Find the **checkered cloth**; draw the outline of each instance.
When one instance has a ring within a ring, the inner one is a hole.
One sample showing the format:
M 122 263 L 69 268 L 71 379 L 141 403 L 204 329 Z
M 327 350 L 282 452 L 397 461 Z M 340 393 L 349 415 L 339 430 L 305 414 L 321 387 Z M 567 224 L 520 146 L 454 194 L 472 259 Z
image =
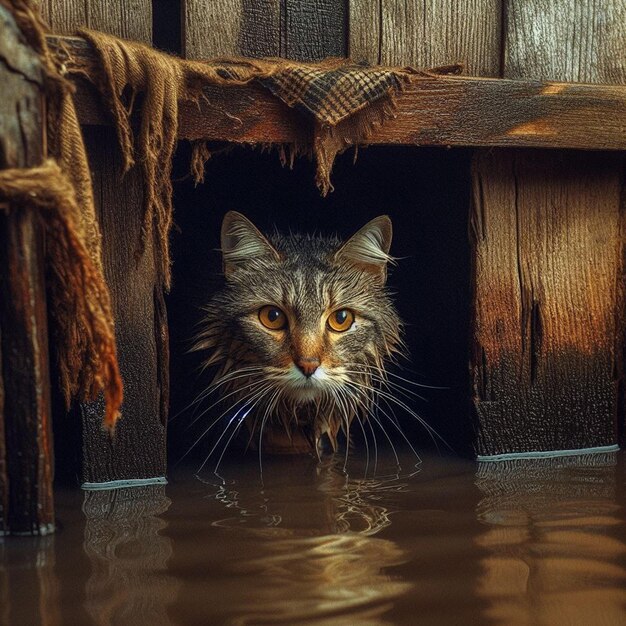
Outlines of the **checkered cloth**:
M 399 91 L 407 74 L 399 69 L 393 70 L 386 68 L 357 65 L 340 60 L 332 59 L 324 63 L 313 65 L 298 64 L 281 69 L 270 76 L 258 81 L 289 106 L 315 117 L 319 122 L 333 126 L 377 101 Z

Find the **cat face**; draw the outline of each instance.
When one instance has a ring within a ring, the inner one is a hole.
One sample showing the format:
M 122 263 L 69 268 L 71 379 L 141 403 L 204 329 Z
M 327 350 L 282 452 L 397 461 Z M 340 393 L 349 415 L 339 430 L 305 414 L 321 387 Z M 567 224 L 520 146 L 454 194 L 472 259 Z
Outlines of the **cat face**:
M 384 359 L 398 349 L 401 324 L 385 288 L 392 229 L 390 219 L 384 215 L 371 221 L 343 244 L 337 238 L 294 234 L 266 237 L 240 213 L 230 212 L 224 218 L 221 241 L 226 284 L 208 304 L 204 329 L 198 337 L 197 348 L 209 350 L 207 365 L 218 365 L 215 382 L 239 402 L 233 409 L 247 402 L 259 428 L 264 420 L 278 420 L 288 428 L 302 427 L 316 439 L 326 432 L 335 442 L 339 428 L 347 430 L 353 418 L 367 412 L 373 378 L 384 377 Z

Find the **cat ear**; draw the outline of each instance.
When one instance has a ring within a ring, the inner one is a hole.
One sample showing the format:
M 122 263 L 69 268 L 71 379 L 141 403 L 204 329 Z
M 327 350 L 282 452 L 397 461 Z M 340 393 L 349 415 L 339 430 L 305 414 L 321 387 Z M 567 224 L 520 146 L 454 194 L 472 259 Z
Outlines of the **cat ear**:
M 392 237 L 392 224 L 389 216 L 383 215 L 372 220 L 364 226 L 346 242 L 340 247 L 335 256 L 335 262 L 347 262 L 358 266 L 371 273 L 385 284 L 387 275 L 387 266 L 389 262 L 393 262 L 393 258 L 389 255 Z
M 280 261 L 280 256 L 262 233 L 243 215 L 235 211 L 229 211 L 223 219 L 221 231 L 221 244 L 224 272 L 227 277 L 239 267 L 252 260 L 265 258 Z

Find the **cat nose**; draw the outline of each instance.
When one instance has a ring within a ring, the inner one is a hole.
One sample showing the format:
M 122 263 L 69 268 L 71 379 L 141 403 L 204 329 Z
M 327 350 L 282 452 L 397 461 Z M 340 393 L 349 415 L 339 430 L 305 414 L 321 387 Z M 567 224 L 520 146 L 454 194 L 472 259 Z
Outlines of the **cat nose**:
M 304 357 L 300 357 L 294 362 L 300 370 L 307 378 L 313 375 L 313 374 L 317 369 L 320 365 L 320 361 L 318 358 Z

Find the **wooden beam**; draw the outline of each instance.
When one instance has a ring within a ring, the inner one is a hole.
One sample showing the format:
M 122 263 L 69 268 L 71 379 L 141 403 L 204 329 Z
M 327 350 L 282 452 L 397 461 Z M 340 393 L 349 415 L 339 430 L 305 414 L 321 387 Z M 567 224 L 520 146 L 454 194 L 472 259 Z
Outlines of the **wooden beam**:
M 0 422 L 4 422 L 4 450 L 6 466 L 4 484 L 5 493 L 0 496 L 7 504 L 1 508 L 5 519 L 0 525 L 6 531 L 19 534 L 46 534 L 54 529 L 52 481 L 53 472 L 46 297 L 45 293 L 43 231 L 36 210 L 28 207 L 17 209 L 0 205 L 0 328 L 4 397 L 0 415 Z M 0 168 L 26 168 L 41 164 L 44 153 L 44 123 L 43 74 L 38 55 L 26 45 L 11 14 L 0 5 L 0 83 L 3 87 L 3 96 L 0 100 Z
M 512 80 L 450 76 L 434 76 L 415 79 L 399 97 L 396 117 L 377 129 L 368 140 L 368 144 L 387 144 L 461 146 L 571 148 L 589 150 L 626 150 L 626 86 L 581 84 L 531 80 L 516 81 Z M 181 139 L 203 139 L 241 143 L 292 143 L 306 140 L 306 132 L 302 116 L 276 99 L 260 86 L 252 85 L 244 87 L 213 87 L 205 89 L 208 100 L 199 108 L 193 103 L 183 103 L 180 109 L 179 134 Z M 68 68 L 73 77 L 98 74 L 97 60 L 87 43 L 79 38 L 50 38 L 52 47 L 67 46 L 75 60 Z M 111 123 L 101 104 L 93 87 L 87 86 L 84 78 L 77 78 L 77 103 L 81 122 L 86 125 Z

